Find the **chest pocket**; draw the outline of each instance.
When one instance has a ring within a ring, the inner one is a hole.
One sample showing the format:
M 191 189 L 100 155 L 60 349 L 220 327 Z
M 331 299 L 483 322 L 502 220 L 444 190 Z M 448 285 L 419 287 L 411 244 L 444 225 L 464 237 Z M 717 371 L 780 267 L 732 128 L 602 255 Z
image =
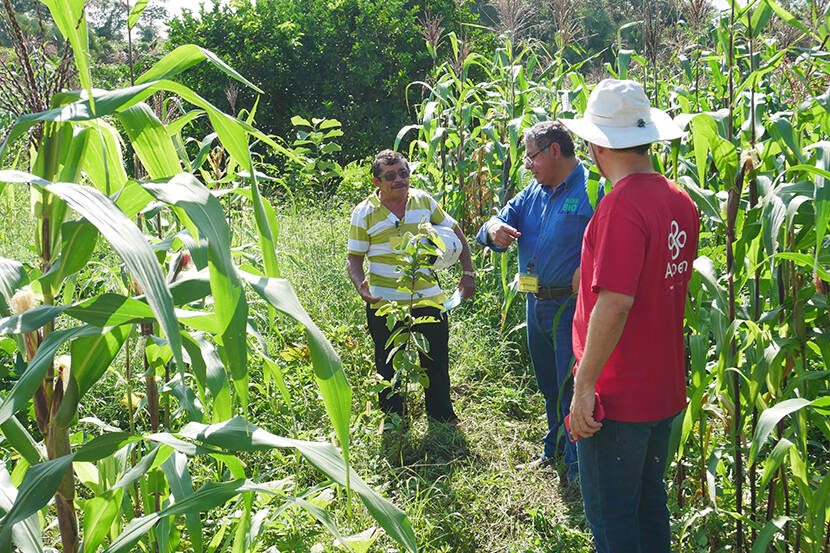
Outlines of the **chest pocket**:
M 583 235 L 586 227 L 591 217 L 577 213 L 563 214 L 556 224 L 555 234 L 561 237 L 561 243 L 566 247 L 575 244 L 581 245 Z

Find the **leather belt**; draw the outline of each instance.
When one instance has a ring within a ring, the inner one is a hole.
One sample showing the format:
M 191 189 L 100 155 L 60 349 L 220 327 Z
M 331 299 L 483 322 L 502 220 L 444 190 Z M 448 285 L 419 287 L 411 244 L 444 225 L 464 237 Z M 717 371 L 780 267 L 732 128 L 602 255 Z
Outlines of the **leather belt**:
M 571 296 L 573 292 L 571 287 L 548 287 L 540 286 L 534 295 L 537 299 L 544 300 Z

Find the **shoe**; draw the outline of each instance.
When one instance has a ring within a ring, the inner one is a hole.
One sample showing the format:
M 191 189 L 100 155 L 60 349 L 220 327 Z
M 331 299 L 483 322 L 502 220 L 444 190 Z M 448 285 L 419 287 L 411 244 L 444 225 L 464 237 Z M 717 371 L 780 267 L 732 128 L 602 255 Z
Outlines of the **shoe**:
M 460 430 L 464 429 L 466 425 L 464 421 L 458 417 L 455 417 L 451 419 L 437 419 L 432 417 L 428 417 L 428 423 L 431 427 L 434 425 L 438 425 L 441 427 L 445 427 L 452 430 Z
M 552 466 L 553 463 L 551 459 L 545 457 L 541 457 L 529 462 L 516 465 L 515 469 L 520 471 L 525 470 L 540 470 Z

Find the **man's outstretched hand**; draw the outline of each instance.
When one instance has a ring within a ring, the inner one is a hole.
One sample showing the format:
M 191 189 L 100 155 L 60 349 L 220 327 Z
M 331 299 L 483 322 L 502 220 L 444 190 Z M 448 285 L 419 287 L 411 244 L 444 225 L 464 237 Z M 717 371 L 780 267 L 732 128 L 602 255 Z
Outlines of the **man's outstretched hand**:
M 506 248 L 516 240 L 521 234 L 517 229 L 503 222 L 498 222 L 491 225 L 488 229 L 488 237 L 491 243 L 501 248 Z

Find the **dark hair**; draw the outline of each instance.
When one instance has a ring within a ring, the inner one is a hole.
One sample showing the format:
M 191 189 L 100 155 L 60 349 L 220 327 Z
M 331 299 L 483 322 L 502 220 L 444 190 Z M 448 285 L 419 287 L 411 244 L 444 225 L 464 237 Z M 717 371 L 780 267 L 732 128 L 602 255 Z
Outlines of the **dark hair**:
M 386 149 L 379 152 L 375 157 L 372 167 L 372 173 L 375 178 L 380 178 L 383 167 L 401 162 L 405 165 L 408 163 L 406 158 L 402 153 L 387 149 Z
M 614 149 L 612 150 L 625 153 L 632 153 L 637 154 L 644 155 L 648 154 L 652 143 L 647 143 L 630 147 L 626 148 Z
M 555 121 L 544 121 L 536 124 L 524 131 L 524 142 L 526 146 L 529 141 L 539 150 L 545 149 L 555 142 L 559 144 L 562 155 L 566 157 L 574 157 L 574 145 L 570 135 L 563 125 Z

